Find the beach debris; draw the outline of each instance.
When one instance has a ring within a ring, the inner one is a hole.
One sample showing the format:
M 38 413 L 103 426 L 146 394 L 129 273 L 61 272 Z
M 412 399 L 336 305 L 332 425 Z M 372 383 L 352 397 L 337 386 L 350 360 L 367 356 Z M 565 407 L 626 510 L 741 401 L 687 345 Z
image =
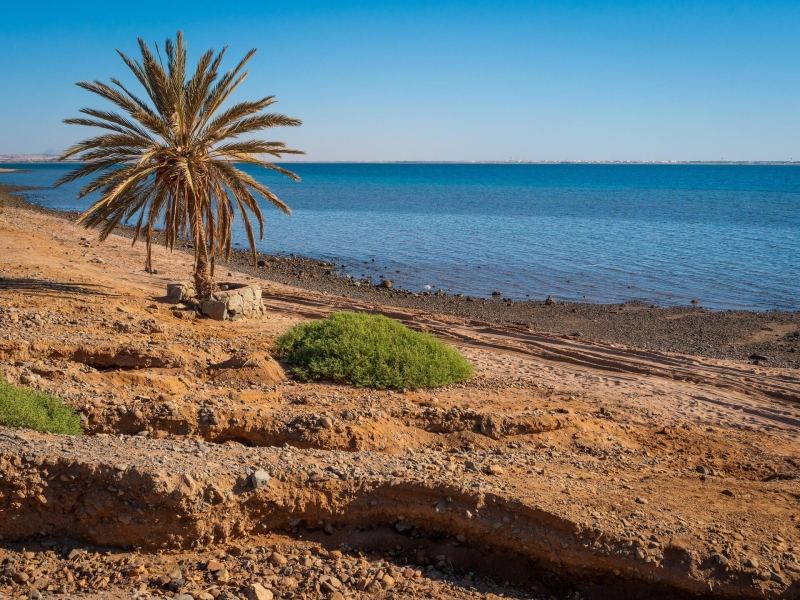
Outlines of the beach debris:
M 546 306 L 550 306 L 555 304 L 556 303 L 553 297 L 549 295 L 544 302 Z
M 495 291 L 491 292 L 492 297 L 499 297 L 503 294 L 499 291 Z

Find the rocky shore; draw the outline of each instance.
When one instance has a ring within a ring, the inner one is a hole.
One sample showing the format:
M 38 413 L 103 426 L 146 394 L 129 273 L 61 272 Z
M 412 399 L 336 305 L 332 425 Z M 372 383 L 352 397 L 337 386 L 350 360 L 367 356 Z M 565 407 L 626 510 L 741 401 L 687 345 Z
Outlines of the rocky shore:
M 366 289 L 331 276 L 325 283 L 349 287 L 353 297 L 300 286 L 316 279 L 296 274 L 290 285 L 231 267 L 229 280 L 263 288 L 264 318 L 229 321 L 178 318 L 166 293 L 167 283 L 187 278 L 192 256 L 154 246 L 154 274 L 142 271 L 144 248 L 116 235 L 103 242 L 57 215 L 14 206 L 11 200 L 0 212 L 0 370 L 7 381 L 51 393 L 79 411 L 86 436 L 68 437 L 0 427 L 0 598 L 110 598 L 379 600 L 392 598 L 581 600 L 703 598 L 799 598 L 800 592 L 800 377 L 796 368 L 775 366 L 768 360 L 727 359 L 647 349 L 571 328 L 572 309 L 609 311 L 594 325 L 612 333 L 614 319 L 668 309 L 544 305 L 532 310 L 547 328 L 505 320 L 487 308 L 482 319 L 454 311 L 483 305 L 460 298 L 449 312 L 436 308 L 450 297 L 405 295 L 389 288 Z M 476 367 L 475 379 L 436 390 L 377 391 L 326 382 L 301 383 L 269 355 L 272 342 L 295 324 L 338 310 L 380 312 L 452 344 Z M 788 314 L 754 313 L 759 335 L 771 334 Z M 701 328 L 716 314 L 694 309 L 689 314 L 659 323 L 698 317 Z M 274 279 L 306 263 L 276 262 Z M 487 306 L 509 311 L 502 300 L 485 300 Z M 750 339 L 751 329 L 741 328 L 736 339 Z M 589 328 L 591 311 L 579 321 Z
M 340 264 L 303 257 L 258 254 L 255 268 L 250 251 L 234 250 L 229 265 L 219 264 L 220 271 L 228 268 L 260 278 L 308 290 L 394 307 L 416 309 L 497 324 L 520 326 L 539 331 L 579 338 L 597 339 L 646 349 L 763 364 L 776 367 L 800 368 L 800 312 L 772 311 L 708 311 L 701 306 L 661 307 L 635 302 L 609 305 L 586 303 L 546 302 L 546 299 L 516 302 L 501 297 L 481 298 L 394 289 L 383 284 L 377 274 L 371 278 L 353 278 L 343 275 Z M 25 188 L 0 185 L 0 197 L 6 204 L 74 221 L 79 214 L 45 209 L 13 193 Z M 191 244 L 184 240 L 178 249 L 191 253 Z M 130 237 L 133 229 L 120 227 L 117 233 Z M 370 264 L 363 268 L 370 272 Z

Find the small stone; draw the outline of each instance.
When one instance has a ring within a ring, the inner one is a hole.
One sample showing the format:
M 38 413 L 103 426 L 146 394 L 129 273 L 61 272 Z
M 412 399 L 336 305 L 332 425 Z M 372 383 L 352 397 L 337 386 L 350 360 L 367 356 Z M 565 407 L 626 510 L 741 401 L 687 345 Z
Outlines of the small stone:
M 133 565 L 128 567 L 124 572 L 125 575 L 129 577 L 134 577 L 145 573 L 145 568 L 143 564 L 139 564 L 137 565 Z
M 752 557 L 750 557 L 745 561 L 744 566 L 748 567 L 749 568 L 758 568 L 760 563 L 759 562 L 756 558 Z
M 227 569 L 224 568 L 216 573 L 216 582 L 223 585 L 228 583 L 231 579 L 230 574 Z
M 492 464 L 487 466 L 484 470 L 484 472 L 490 475 L 500 475 L 504 473 L 504 471 L 502 467 L 496 464 Z
M 194 600 L 193 596 L 189 594 L 181 594 L 179 595 L 174 597 L 173 600 Z
M 555 304 L 555 301 L 553 297 L 552 296 L 548 296 L 544 302 L 546 306 L 551 306 Z
M 245 592 L 246 596 L 249 600 L 273 600 L 273 593 L 269 590 L 264 587 L 259 583 L 255 583 L 246 588 Z
M 225 566 L 221 562 L 215 559 L 210 559 L 206 564 L 206 570 L 213 572 L 221 570 Z
M 719 565 L 724 566 L 728 564 L 729 560 L 727 557 L 722 554 L 716 554 L 712 556 L 712 561 Z
M 640 497 L 636 497 L 635 500 L 636 503 L 644 505 L 648 504 L 649 501 L 646 499 Z
M 342 593 L 338 591 L 335 591 L 330 595 L 329 600 L 345 600 L 345 598 L 342 594 Z
M 324 480 L 325 476 L 323 472 L 318 470 L 314 470 L 309 473 L 309 481 L 314 482 L 319 482 Z
M 319 421 L 320 426 L 325 429 L 332 429 L 334 425 L 333 421 L 330 417 L 324 416 L 326 417 L 322 417 Z
M 29 385 L 34 383 L 37 379 L 36 375 L 29 373 L 23 373 L 20 377 L 20 381 L 22 384 Z
M 254 489 L 258 489 L 265 486 L 269 483 L 271 477 L 266 471 L 262 470 L 256 470 L 251 476 L 251 483 Z
M 782 575 L 779 574 L 771 570 L 770 575 L 770 579 L 775 582 L 780 583 L 778 584 L 784 585 L 786 584 L 785 580 Z
M 725 489 L 721 491 L 721 494 L 731 497 L 735 497 L 735 494 L 731 490 Z
M 286 565 L 287 561 L 286 557 L 276 552 L 273 552 L 268 559 L 270 564 L 274 566 L 278 567 Z

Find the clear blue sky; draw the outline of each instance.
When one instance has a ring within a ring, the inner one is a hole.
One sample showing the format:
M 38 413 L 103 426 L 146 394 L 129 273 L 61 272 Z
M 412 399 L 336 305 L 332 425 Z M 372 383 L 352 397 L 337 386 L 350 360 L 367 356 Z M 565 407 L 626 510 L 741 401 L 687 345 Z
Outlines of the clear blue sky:
M 7 2 L 0 18 L 0 50 L 3 84 L 0 93 L 0 153 L 38 153 L 51 149 L 59 151 L 88 132 L 59 123 L 83 106 L 102 107 L 103 100 L 72 85 L 76 80 L 131 78 L 114 49 L 135 53 L 137 36 L 160 43 L 181 28 L 186 33 L 192 61 L 205 49 L 229 44 L 229 65 L 253 46 L 260 50 L 250 65 L 251 76 L 235 97 L 242 99 L 277 94 L 280 111 L 305 121 L 300 130 L 279 130 L 269 135 L 308 152 L 307 160 L 720 160 L 800 160 L 800 2 L 600 1 L 502 2 L 270 2 L 272 1 L 104 2 Z

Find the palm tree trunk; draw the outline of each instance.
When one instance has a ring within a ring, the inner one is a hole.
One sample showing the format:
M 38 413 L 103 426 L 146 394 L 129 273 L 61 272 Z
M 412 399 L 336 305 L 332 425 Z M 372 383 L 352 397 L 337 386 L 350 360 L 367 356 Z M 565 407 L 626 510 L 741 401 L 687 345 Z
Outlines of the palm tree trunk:
M 215 291 L 216 285 L 211 270 L 211 264 L 209 258 L 209 250 L 207 244 L 203 220 L 199 210 L 190 198 L 189 207 L 190 210 L 195 210 L 197 215 L 191 222 L 192 235 L 195 249 L 195 267 L 194 276 L 196 293 L 199 298 L 207 298 Z

